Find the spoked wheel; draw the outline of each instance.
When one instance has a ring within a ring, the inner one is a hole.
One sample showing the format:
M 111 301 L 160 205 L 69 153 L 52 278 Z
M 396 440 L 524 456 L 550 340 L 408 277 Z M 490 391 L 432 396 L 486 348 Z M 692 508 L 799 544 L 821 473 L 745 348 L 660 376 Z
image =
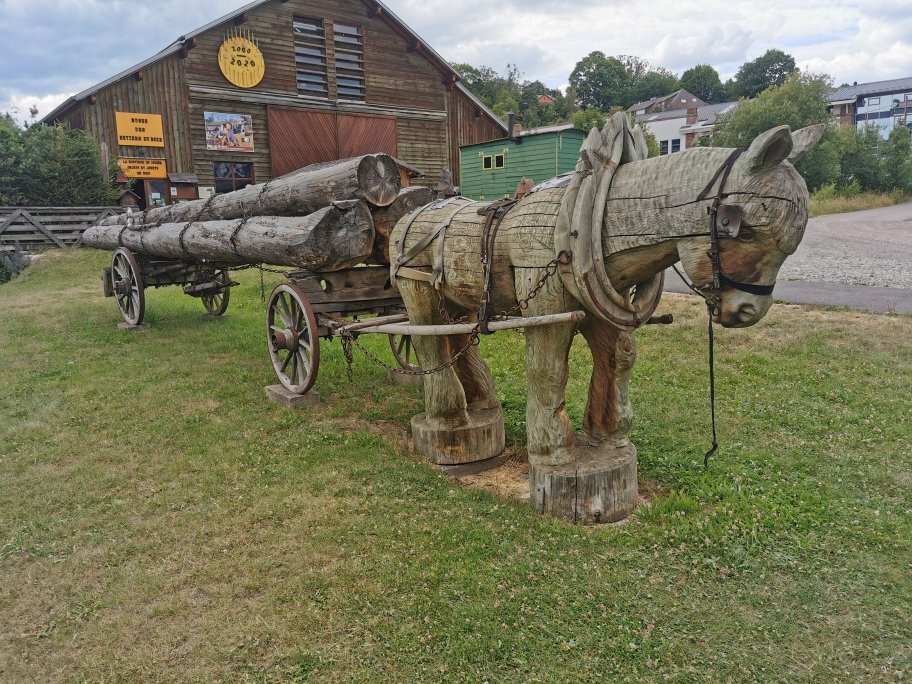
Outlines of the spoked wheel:
M 222 271 L 212 278 L 213 280 L 222 284 L 222 288 L 210 294 L 205 294 L 201 296 L 201 300 L 209 315 L 216 317 L 224 314 L 228 308 L 230 297 L 229 277 L 227 271 Z
M 279 284 L 270 295 L 267 308 L 267 343 L 271 360 L 278 378 L 282 385 L 292 393 L 305 394 L 316 381 L 319 365 L 319 341 L 316 318 L 307 297 L 296 284 Z
M 390 334 L 388 336 L 391 349 L 400 367 L 406 370 L 419 370 L 417 355 L 409 335 L 398 335 Z
M 144 315 L 144 287 L 140 270 L 133 254 L 128 248 L 120 247 L 113 254 L 111 279 L 116 301 L 124 319 L 128 324 L 136 326 L 140 324 Z

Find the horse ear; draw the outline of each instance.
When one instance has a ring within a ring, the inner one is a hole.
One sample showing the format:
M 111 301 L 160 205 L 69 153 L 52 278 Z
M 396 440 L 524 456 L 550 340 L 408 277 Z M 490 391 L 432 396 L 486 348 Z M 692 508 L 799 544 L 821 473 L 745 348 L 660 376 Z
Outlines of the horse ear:
M 825 131 L 825 124 L 817 124 L 795 131 L 791 135 L 793 145 L 791 154 L 787 157 L 790 162 L 795 163 L 805 156 L 808 152 L 816 146 Z
M 793 143 L 789 128 L 786 124 L 769 130 L 761 134 L 753 141 L 748 149 L 744 154 L 744 158 L 747 164 L 748 171 L 752 173 L 765 173 L 776 167 L 788 157 L 792 150 Z

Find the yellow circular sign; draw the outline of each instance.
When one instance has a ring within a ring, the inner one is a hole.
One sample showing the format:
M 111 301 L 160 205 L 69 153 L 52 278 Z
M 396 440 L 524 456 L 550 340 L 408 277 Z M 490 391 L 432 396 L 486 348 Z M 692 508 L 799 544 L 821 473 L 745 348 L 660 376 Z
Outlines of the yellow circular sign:
M 225 78 L 234 85 L 243 88 L 251 88 L 259 84 L 265 73 L 265 63 L 262 53 L 253 41 L 243 37 L 235 36 L 226 39 L 219 48 L 218 59 L 220 69 Z

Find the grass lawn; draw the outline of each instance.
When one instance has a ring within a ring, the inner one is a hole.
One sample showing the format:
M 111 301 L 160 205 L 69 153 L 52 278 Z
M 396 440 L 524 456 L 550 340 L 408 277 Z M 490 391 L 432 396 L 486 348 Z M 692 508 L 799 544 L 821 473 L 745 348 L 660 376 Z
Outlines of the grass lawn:
M 274 382 L 263 339 L 264 309 L 257 272 L 242 273 L 226 319 L 204 323 L 201 304 L 172 287 L 147 293 L 148 334 L 123 333 L 113 300 L 101 297 L 99 275 L 110 255 L 86 250 L 50 253 L 0 290 L 0 678 L 4 681 L 379 681 L 912 682 L 912 318 L 778 305 L 754 329 L 717 331 L 720 450 L 706 473 L 700 463 L 709 438 L 704 310 L 692 298 L 668 296 L 659 310 L 675 312 L 676 323 L 638 332 L 639 355 L 632 386 L 641 474 L 657 493 L 627 525 L 584 528 L 540 516 L 517 500 L 451 482 L 402 448 L 402 435 L 421 406 L 420 390 L 388 384 L 384 372 L 358 356 L 350 384 L 338 343 L 323 346 L 319 406 L 289 411 L 265 402 L 262 387 Z M 514 452 L 522 452 L 525 392 L 521 332 L 485 338 L 482 346 L 496 376 Z M 569 411 L 578 422 L 585 401 L 589 362 L 586 346 L 576 338 L 568 399 Z M 386 339 L 362 338 L 381 352 Z

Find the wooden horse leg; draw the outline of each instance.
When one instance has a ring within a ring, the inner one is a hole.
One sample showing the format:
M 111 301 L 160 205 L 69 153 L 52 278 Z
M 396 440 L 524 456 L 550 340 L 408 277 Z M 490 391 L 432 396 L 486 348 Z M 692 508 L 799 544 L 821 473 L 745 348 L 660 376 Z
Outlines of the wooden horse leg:
M 593 359 L 593 366 L 583 426 L 585 432 L 592 439 L 617 447 L 629 445 L 629 433 L 633 415 L 629 397 L 629 381 L 636 354 L 635 340 L 631 333 L 624 332 L 605 321 L 590 315 L 582 324 L 581 331 L 589 346 Z
M 526 328 L 526 360 L 528 393 L 527 404 L 527 445 L 530 465 L 535 466 L 552 466 L 565 465 L 573 461 L 574 432 L 565 407 L 565 392 L 568 375 L 568 355 L 576 329 L 576 323 Z M 567 294 L 559 277 L 550 278 L 525 311 L 526 316 L 544 315 L 568 311 L 574 309 L 574 302 Z M 541 268 L 515 268 L 516 295 L 522 301 L 538 283 L 545 270 Z
M 435 428 L 450 428 L 465 425 L 468 421 L 466 396 L 459 378 L 452 366 L 435 373 L 424 376 L 425 407 L 427 424 Z M 430 283 L 403 278 L 399 278 L 396 283 L 406 306 L 410 321 L 415 324 L 437 324 L 442 323 L 438 307 L 439 294 Z M 422 369 L 436 368 L 447 362 L 462 347 L 451 337 L 413 336 L 412 341 Z
M 457 362 L 455 368 L 464 390 L 469 410 L 485 410 L 499 408 L 500 404 L 495 392 L 493 380 L 490 370 L 483 359 L 477 346 L 471 345 Z M 457 351 L 470 341 L 468 334 L 459 336 L 452 336 L 452 342 Z

